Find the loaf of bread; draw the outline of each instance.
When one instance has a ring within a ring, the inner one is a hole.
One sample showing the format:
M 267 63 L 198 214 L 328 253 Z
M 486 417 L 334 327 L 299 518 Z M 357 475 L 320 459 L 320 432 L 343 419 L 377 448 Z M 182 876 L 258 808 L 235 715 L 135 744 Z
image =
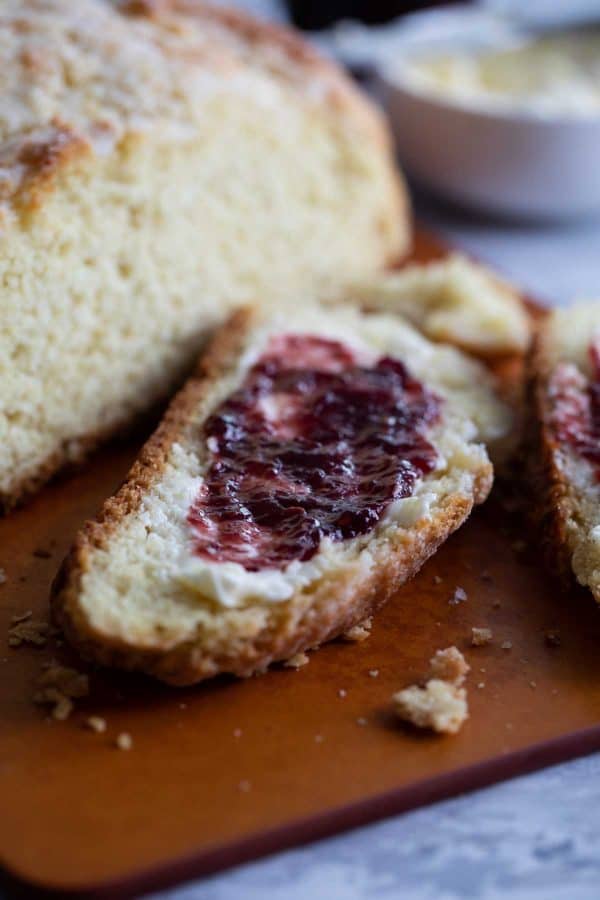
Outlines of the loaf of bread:
M 530 359 L 529 386 L 531 431 L 528 449 L 536 511 L 541 525 L 548 561 L 566 582 L 574 578 L 589 589 L 600 603 L 600 302 L 583 302 L 569 308 L 555 310 L 541 323 Z
M 408 265 L 396 271 L 379 272 L 353 285 L 338 298 L 342 303 L 350 299 L 367 309 L 402 315 L 433 340 L 449 342 L 483 358 L 488 358 L 525 353 L 530 343 L 530 325 L 528 313 L 516 290 L 485 267 L 456 253 L 430 263 Z
M 315 294 L 367 274 L 404 255 L 410 238 L 404 187 L 393 166 L 387 132 L 376 111 L 337 69 L 288 32 L 191 0 L 2 0 L 0 38 L 0 508 L 11 506 L 68 461 L 79 460 L 86 450 L 168 394 L 191 366 L 206 335 L 234 306 Z
M 265 316 L 264 312 L 240 311 L 220 332 L 135 464 L 124 486 L 81 531 L 54 587 L 53 611 L 68 640 L 86 657 L 106 664 L 145 671 L 174 684 L 189 684 L 224 671 L 244 677 L 346 632 L 386 601 L 489 494 L 493 471 L 485 446 L 503 439 L 511 425 L 511 413 L 496 395 L 494 381 L 484 366 L 453 348 L 431 343 L 398 317 L 360 314 L 352 310 L 325 311 L 305 305 L 305 309 Z

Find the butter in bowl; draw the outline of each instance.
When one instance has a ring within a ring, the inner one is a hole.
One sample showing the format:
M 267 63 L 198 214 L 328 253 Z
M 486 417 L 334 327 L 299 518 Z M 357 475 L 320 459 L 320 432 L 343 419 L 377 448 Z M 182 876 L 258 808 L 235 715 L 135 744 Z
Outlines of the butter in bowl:
M 453 13 L 426 13 L 427 28 L 415 28 L 417 16 L 398 29 L 398 41 L 389 41 L 377 62 L 378 81 L 385 106 L 391 119 L 401 161 L 411 176 L 425 187 L 461 205 L 487 213 L 523 219 L 561 219 L 600 214 L 600 28 L 537 32 L 495 19 L 492 27 L 482 27 L 483 17 L 477 19 L 477 29 L 447 27 Z

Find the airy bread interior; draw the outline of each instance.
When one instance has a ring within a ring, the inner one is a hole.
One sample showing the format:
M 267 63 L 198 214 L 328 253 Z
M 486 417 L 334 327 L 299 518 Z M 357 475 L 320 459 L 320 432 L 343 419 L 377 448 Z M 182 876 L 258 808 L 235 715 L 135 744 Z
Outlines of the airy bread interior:
M 25 4 L 11 0 L 3 11 L 0 63 L 0 509 L 43 481 L 65 460 L 80 458 L 85 448 L 167 395 L 192 363 L 207 333 L 234 307 L 251 301 L 284 303 L 287 296 L 310 295 L 370 272 L 403 253 L 407 242 L 406 217 L 384 130 L 376 114 L 340 74 L 290 37 L 247 20 L 206 10 L 202 2 L 121 4 L 137 11 L 126 17 L 104 0 L 28 0 Z
M 530 342 L 530 327 L 528 314 L 515 290 L 484 267 L 462 256 L 455 254 L 427 264 L 411 264 L 397 271 L 383 272 L 356 283 L 340 301 L 350 298 L 369 309 L 402 315 L 433 340 L 449 342 L 484 358 L 525 352 Z
M 172 408 L 151 452 L 147 452 L 124 489 L 106 508 L 99 524 L 90 525 L 79 540 L 54 600 L 68 635 L 90 656 L 152 671 L 169 681 L 190 682 L 222 670 L 247 674 L 343 631 L 365 615 L 416 570 L 491 488 L 492 468 L 483 442 L 500 440 L 511 426 L 511 413 L 495 395 L 493 380 L 483 366 L 452 348 L 431 343 L 397 317 L 363 316 L 350 310 L 327 312 L 298 306 L 296 312 L 266 317 L 255 314 L 236 337 L 223 333 L 210 357 L 218 360 L 218 373 L 194 386 L 194 378 Z M 281 332 L 313 333 L 342 340 L 352 347 L 395 356 L 404 361 L 412 373 L 444 398 L 442 419 L 430 436 L 440 455 L 437 470 L 419 481 L 413 497 L 394 503 L 372 533 L 340 543 L 323 541 L 317 555 L 306 563 L 293 563 L 286 572 L 288 597 L 274 601 L 268 594 L 272 585 L 262 572 L 248 574 L 240 593 L 241 572 L 225 571 L 234 564 L 194 564 L 186 515 L 199 489 L 208 454 L 200 435 L 202 423 L 215 407 L 236 388 L 265 345 L 270 334 Z M 235 338 L 234 349 L 224 353 L 224 346 Z

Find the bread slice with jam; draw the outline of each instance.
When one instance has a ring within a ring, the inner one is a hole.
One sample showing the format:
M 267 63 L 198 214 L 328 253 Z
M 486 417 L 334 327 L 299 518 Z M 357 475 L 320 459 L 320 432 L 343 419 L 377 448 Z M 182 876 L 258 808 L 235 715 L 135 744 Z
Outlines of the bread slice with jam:
M 600 603 L 600 302 L 581 302 L 572 307 L 553 311 L 542 323 L 535 340 L 529 364 L 529 386 L 531 433 L 528 451 L 537 512 L 542 528 L 549 562 L 566 581 L 572 581 L 573 575 L 580 584 L 590 589 L 596 600 Z
M 502 440 L 511 426 L 511 413 L 496 394 L 494 380 L 485 367 L 453 348 L 430 342 L 398 317 L 361 314 L 354 310 L 325 311 L 299 305 L 295 312 L 269 314 L 256 310 L 239 311 L 221 330 L 140 455 L 123 487 L 81 531 L 54 587 L 53 610 L 69 641 L 86 657 L 110 665 L 145 671 L 173 684 L 190 684 L 223 672 L 245 677 L 342 634 L 378 609 L 425 561 L 489 494 L 494 474 L 486 446 Z

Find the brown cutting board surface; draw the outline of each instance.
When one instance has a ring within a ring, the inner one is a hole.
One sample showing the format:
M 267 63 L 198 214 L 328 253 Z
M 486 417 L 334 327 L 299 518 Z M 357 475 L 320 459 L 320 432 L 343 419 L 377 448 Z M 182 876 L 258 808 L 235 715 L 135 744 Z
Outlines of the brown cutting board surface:
M 222 680 L 194 689 L 169 689 L 139 677 L 92 672 L 92 692 L 67 722 L 55 722 L 31 702 L 34 683 L 44 661 L 54 658 L 74 662 L 61 646 L 7 648 L 0 649 L 0 860 L 12 876 L 47 889 L 92 893 L 137 891 L 214 869 L 600 747 L 600 616 L 584 591 L 567 596 L 544 574 L 517 512 L 510 514 L 493 498 L 377 616 L 371 638 L 362 644 L 333 643 L 310 656 L 310 664 L 296 671 L 282 667 L 247 681 Z M 0 589 L 0 635 L 6 635 L 11 615 L 30 609 L 46 618 L 49 586 L 77 528 L 121 482 L 138 448 L 128 445 L 101 451 L 82 472 L 56 482 L 23 509 L 0 521 L 0 561 L 8 580 Z M 473 669 L 468 681 L 471 718 L 456 738 L 421 735 L 394 722 L 389 703 L 391 693 L 425 674 L 433 651 L 454 644 L 464 650 Z M 491 627 L 494 643 L 485 647 L 469 647 L 472 626 Z M 92 713 L 106 718 L 109 727 L 104 735 L 85 730 L 84 719 Z M 439 244 L 421 235 L 415 255 L 423 260 L 439 252 Z M 114 738 L 124 730 L 133 736 L 132 750 L 117 750 Z M 560 631 L 561 646 L 548 647 L 545 632 Z M 466 602 L 449 602 L 458 586 L 468 593 Z

